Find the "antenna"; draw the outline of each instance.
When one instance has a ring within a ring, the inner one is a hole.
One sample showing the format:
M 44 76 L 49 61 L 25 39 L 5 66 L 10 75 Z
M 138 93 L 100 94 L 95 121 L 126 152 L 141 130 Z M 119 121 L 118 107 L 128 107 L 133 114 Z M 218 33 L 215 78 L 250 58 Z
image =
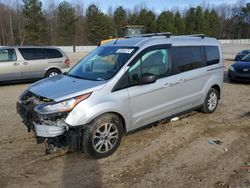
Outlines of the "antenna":
M 116 40 L 115 39 L 114 44 L 116 44 L 118 40 L 117 28 L 116 30 L 115 28 L 115 32 Z

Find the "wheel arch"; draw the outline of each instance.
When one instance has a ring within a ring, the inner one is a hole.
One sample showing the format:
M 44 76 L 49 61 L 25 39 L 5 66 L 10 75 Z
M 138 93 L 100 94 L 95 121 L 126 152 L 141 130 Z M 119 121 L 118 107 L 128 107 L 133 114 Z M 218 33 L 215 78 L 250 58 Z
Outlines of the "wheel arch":
M 62 73 L 62 70 L 60 68 L 56 67 L 50 67 L 46 70 L 45 75 L 46 78 L 46 74 L 47 75 L 49 71 L 53 70 L 57 70 L 61 72 L 59 73 Z
M 211 88 L 216 89 L 219 93 L 219 100 L 221 96 L 221 89 L 219 85 L 217 84 L 215 84 L 211 86 Z
M 114 114 L 118 116 L 122 123 L 123 132 L 126 133 L 127 131 L 126 123 L 125 119 L 120 113 L 113 111 L 108 111 L 103 113 L 102 113 L 93 118 L 90 122 L 91 122 L 96 119 L 106 114 Z

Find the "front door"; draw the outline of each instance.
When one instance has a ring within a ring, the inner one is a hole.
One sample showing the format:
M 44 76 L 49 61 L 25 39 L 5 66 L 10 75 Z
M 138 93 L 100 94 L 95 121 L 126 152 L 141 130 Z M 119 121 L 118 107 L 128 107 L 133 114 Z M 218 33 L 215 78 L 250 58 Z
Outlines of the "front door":
M 21 65 L 19 61 L 18 62 L 17 57 L 14 49 L 0 49 L 0 81 L 4 81 L 17 80 L 21 79 Z
M 175 108 L 175 104 L 174 101 L 176 100 L 174 87 L 172 87 L 171 83 L 175 82 L 174 76 L 168 76 L 171 66 L 170 67 L 169 48 L 158 48 L 156 49 L 149 50 L 142 54 L 138 60 L 133 64 L 131 66 L 128 71 L 130 84 L 131 85 L 128 89 L 129 96 L 130 102 L 131 124 L 132 125 L 131 129 L 135 129 L 163 118 L 171 115 Z M 157 82 L 150 84 L 140 85 L 140 77 L 144 74 L 153 74 L 157 76 Z

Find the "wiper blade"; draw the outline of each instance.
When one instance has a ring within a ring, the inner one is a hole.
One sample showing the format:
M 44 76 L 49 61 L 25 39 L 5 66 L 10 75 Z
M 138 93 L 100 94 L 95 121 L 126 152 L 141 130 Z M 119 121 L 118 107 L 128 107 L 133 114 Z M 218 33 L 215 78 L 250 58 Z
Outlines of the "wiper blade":
M 67 74 L 67 76 L 76 78 L 81 79 L 86 79 L 84 78 L 76 75 L 68 74 Z

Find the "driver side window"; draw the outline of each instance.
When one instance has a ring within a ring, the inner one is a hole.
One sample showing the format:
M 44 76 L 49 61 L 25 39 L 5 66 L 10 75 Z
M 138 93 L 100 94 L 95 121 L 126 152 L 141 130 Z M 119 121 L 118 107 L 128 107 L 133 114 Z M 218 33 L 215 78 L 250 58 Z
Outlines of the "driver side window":
M 147 74 L 152 74 L 156 76 L 157 78 L 158 79 L 164 77 L 168 72 L 170 68 L 169 56 L 169 52 L 168 49 L 159 49 L 155 50 L 152 50 L 145 53 L 134 65 L 130 67 L 129 72 L 129 81 L 131 85 L 133 85 L 138 84 L 142 75 Z

